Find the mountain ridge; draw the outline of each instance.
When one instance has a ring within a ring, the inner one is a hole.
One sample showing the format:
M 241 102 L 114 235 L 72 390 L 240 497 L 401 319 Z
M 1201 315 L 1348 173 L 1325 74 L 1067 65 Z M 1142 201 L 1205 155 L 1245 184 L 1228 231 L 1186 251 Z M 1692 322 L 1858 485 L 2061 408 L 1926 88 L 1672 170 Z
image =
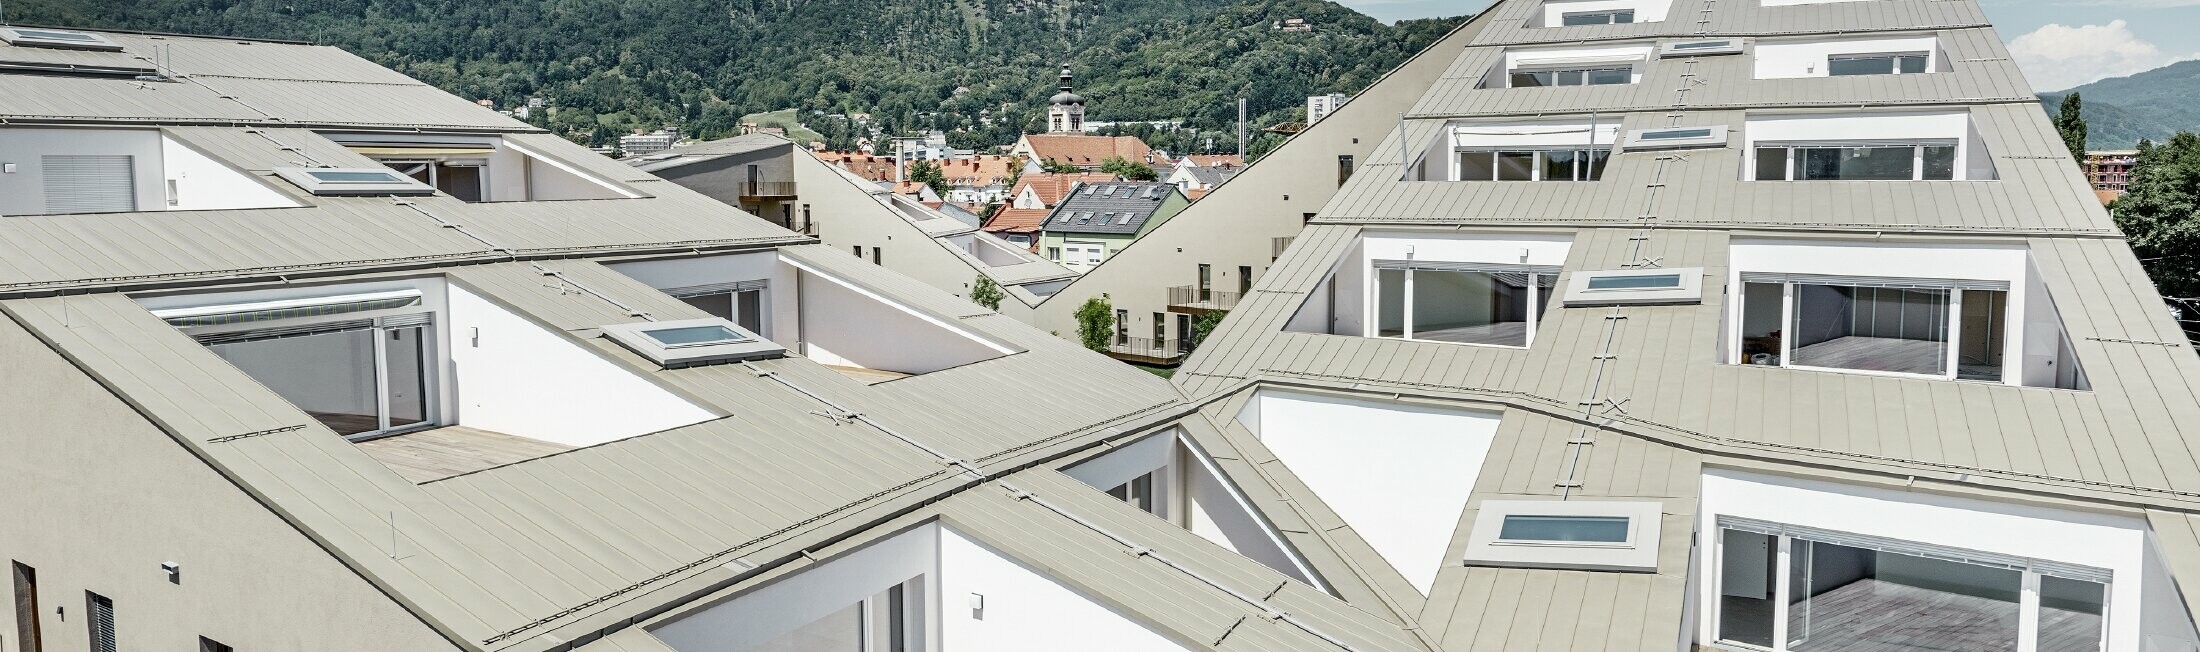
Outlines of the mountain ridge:
M 2088 125 L 2087 149 L 2092 150 L 2113 150 L 2134 149 L 2142 138 L 2162 143 L 2178 131 L 2200 131 L 2200 60 L 2187 60 L 2127 76 L 2104 79 L 2060 91 L 2038 94 L 2050 115 L 2057 111 L 2062 98 L 2073 92 L 2079 93 L 2083 100 L 2082 114 Z

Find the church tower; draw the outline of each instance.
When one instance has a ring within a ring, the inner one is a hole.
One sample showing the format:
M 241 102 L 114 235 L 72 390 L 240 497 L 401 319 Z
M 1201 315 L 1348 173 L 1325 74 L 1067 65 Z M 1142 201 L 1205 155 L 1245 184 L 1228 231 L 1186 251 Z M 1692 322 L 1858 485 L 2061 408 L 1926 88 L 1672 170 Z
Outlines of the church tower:
M 1083 134 L 1085 98 L 1073 92 L 1072 75 L 1069 64 L 1064 64 L 1061 70 L 1059 92 L 1050 99 L 1048 133 L 1058 133 Z

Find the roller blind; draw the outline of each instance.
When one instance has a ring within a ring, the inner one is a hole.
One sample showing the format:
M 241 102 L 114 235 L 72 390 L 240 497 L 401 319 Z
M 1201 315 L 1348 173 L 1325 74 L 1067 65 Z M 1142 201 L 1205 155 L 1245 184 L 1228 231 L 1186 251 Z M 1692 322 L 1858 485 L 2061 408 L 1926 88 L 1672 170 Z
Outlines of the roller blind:
M 1378 269 L 1408 269 L 1440 271 L 1529 274 L 1557 275 L 1563 270 L 1560 266 L 1495 263 L 1406 260 L 1377 260 L 1372 263 Z
M 128 155 L 41 155 L 46 213 L 63 213 L 131 212 L 136 210 L 134 159 Z
M 1771 535 L 1784 535 L 1804 540 L 1911 556 L 2021 571 L 2029 569 L 2044 575 L 2105 584 L 2112 581 L 2112 571 L 2083 565 L 1929 544 L 1736 517 L 1720 516 L 1717 520 L 1719 527 Z
M 1857 276 L 1752 272 L 1743 272 L 1740 279 L 1746 283 L 1796 283 L 1800 284 L 1862 286 L 1896 288 L 2010 290 L 2010 283 L 2006 281 Z
M 93 593 L 88 593 L 88 615 L 90 635 L 90 649 L 94 652 L 117 652 L 118 646 L 114 606 L 109 598 Z
M 768 281 L 762 280 L 752 280 L 736 282 L 667 288 L 660 291 L 675 298 L 687 298 L 756 290 L 767 289 Z

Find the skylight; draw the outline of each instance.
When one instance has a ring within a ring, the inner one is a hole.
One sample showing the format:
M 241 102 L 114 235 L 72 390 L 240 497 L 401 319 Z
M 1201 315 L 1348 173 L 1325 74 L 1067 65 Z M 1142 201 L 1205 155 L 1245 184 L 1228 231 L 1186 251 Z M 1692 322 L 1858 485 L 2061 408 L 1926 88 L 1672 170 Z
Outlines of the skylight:
M 685 320 L 635 323 L 603 326 L 603 334 L 608 338 L 666 368 L 781 357 L 785 356 L 785 348 L 721 318 Z
M 1675 304 L 1700 302 L 1701 296 L 1702 268 L 1678 268 L 1673 269 L 1615 270 L 1597 270 L 1577 272 L 1570 281 L 1562 303 L 1567 306 L 1637 304 Z
M 75 31 L 11 27 L 0 27 L 0 39 L 15 46 L 110 51 L 120 51 L 123 47 L 100 35 Z
M 1721 55 L 1722 54 L 1740 54 L 1743 50 L 1743 41 L 1735 39 L 1721 39 L 1667 43 L 1660 48 L 1660 57 Z
M 1727 129 L 1723 127 L 1679 127 L 1635 130 L 1628 132 L 1627 147 L 1634 150 L 1698 147 L 1723 147 L 1727 142 Z
M 273 171 L 279 176 L 316 195 L 323 196 L 396 195 L 429 195 L 435 192 L 434 188 L 385 168 L 279 168 Z
M 1468 565 L 1647 572 L 1656 572 L 1663 504 L 1653 501 L 1523 500 L 1491 500 L 1480 503 L 1463 559 Z

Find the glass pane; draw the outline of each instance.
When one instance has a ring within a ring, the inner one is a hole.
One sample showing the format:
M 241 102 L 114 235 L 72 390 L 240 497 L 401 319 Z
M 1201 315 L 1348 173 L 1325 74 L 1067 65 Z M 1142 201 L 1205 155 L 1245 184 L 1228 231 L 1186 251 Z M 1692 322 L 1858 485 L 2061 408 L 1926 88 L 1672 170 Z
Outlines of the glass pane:
M 1584 71 L 1580 70 L 1566 70 L 1564 71 L 1556 71 L 1555 76 L 1554 85 L 1561 86 L 1578 86 L 1583 84 Z
M 1615 12 L 1613 22 L 1618 23 L 1634 23 L 1634 15 L 1632 10 Z
M 763 298 L 764 292 L 760 290 L 750 290 L 737 293 L 737 312 L 735 317 L 730 320 L 752 333 L 763 335 Z
M 1383 337 L 1403 337 L 1405 320 L 1404 315 L 1404 303 L 1406 280 L 1406 271 L 1397 269 L 1380 269 L 1377 275 L 1377 314 L 1376 335 Z
M 1551 72 L 1545 71 L 1517 71 L 1510 74 L 1510 86 L 1515 88 L 1549 86 L 1553 85 Z
M 1956 147 L 1952 146 L 1924 146 L 1923 151 L 1923 168 L 1922 180 L 1952 180 L 1954 176 L 1955 158 Z
M 1630 519 L 1626 517 L 1509 515 L 1504 518 L 1498 538 L 1501 540 L 1616 543 L 1623 543 L 1628 540 Z
M 1875 146 L 1871 147 L 1809 147 L 1797 149 L 1797 180 L 1910 180 L 1914 178 L 1915 148 L 1911 146 Z
M 369 328 L 344 331 L 209 345 L 209 349 L 337 433 L 348 436 L 380 430 L 379 405 L 380 400 L 375 371 L 375 331 Z
M 1893 71 L 1893 61 L 1887 57 L 1861 57 L 1857 58 L 1833 58 L 1828 61 L 1828 76 L 1868 75 L 1889 74 Z
M 741 336 L 724 326 L 708 325 L 698 326 L 643 330 L 642 334 L 667 347 L 694 346 L 741 340 Z
M 1797 652 L 1844 652 L 1854 650 L 1896 652 L 2016 650 L 2022 572 L 1797 539 L 1791 549 L 1791 563 L 1805 567 L 1790 588 L 1790 650 Z
M 1922 73 L 1926 71 L 1927 55 L 1907 55 L 1896 58 L 1897 69 L 1902 73 L 1909 74 Z
M 2003 362 L 2007 313 L 2007 292 L 1998 290 L 1964 290 L 1962 297 L 1962 315 L 1960 328 L 1957 379 L 2001 382 L 2004 371 Z
M 1777 562 L 1776 548 L 1777 538 L 1771 535 L 1727 529 L 1721 531 L 1719 582 L 1720 598 L 1717 635 L 1718 640 L 1770 648 L 1773 644 Z
M 2096 652 L 2101 649 L 2102 630 L 2105 613 L 2106 586 L 2098 583 L 2042 575 L 2040 588 L 2041 600 L 2038 652 Z
M 1781 321 L 1784 311 L 1784 285 L 1775 283 L 1744 283 L 1742 296 L 1741 357 L 1738 363 L 1775 366 L 1781 364 L 1782 334 Z
M 1575 165 L 1577 158 L 1577 153 L 1572 151 L 1556 150 L 1544 152 L 1544 161 L 1542 179 L 1548 181 L 1570 181 L 1575 180 Z
M 1460 180 L 1475 181 L 1489 181 L 1495 177 L 1494 153 L 1485 151 L 1460 152 L 1459 157 Z
M 462 201 L 471 202 L 483 201 L 482 188 L 481 167 L 469 166 L 439 166 L 437 172 L 438 189 Z
M 1675 274 L 1662 274 L 1656 275 L 1622 276 L 1602 276 L 1590 278 L 1585 289 L 1592 290 L 1653 289 L 1679 288 L 1681 281 L 1680 275 Z
M 1562 24 L 1568 26 L 1607 24 L 1611 19 L 1611 15 L 1606 13 L 1581 13 L 1563 15 Z
M 1610 149 L 1601 149 L 1588 151 L 1589 165 L 1588 175 L 1585 180 L 1596 180 L 1601 179 L 1602 174 L 1609 161 L 1611 154 Z
M 1529 301 L 1528 274 L 1414 270 L 1413 339 L 1462 343 L 1525 346 Z
M 1548 314 L 1548 307 L 1555 293 L 1557 274 L 1537 274 L 1532 276 L 1534 283 L 1537 288 L 1537 303 L 1534 311 L 1536 322 L 1540 326 L 1542 316 Z
M 1632 70 L 1627 68 L 1605 69 L 1588 71 L 1588 85 L 1603 85 L 1626 84 L 1631 82 Z
M 680 298 L 681 301 L 702 311 L 711 316 L 731 321 L 735 315 L 731 294 L 711 294 L 707 295 Z
M 1770 147 L 1755 148 L 1755 173 L 1753 179 L 1761 181 L 1779 181 L 1787 179 L 1788 150 L 1784 148 Z
M 383 337 L 389 412 L 389 427 L 398 428 L 427 422 L 429 406 L 427 375 L 431 367 L 425 342 L 427 327 L 413 326 L 389 329 Z
M 1532 173 L 1535 163 L 1535 152 L 1497 152 L 1497 181 L 1527 181 L 1533 178 Z
M 1799 284 L 1795 286 L 1792 365 L 1943 376 L 1946 371 L 1946 339 L 1951 295 L 1949 290 Z

